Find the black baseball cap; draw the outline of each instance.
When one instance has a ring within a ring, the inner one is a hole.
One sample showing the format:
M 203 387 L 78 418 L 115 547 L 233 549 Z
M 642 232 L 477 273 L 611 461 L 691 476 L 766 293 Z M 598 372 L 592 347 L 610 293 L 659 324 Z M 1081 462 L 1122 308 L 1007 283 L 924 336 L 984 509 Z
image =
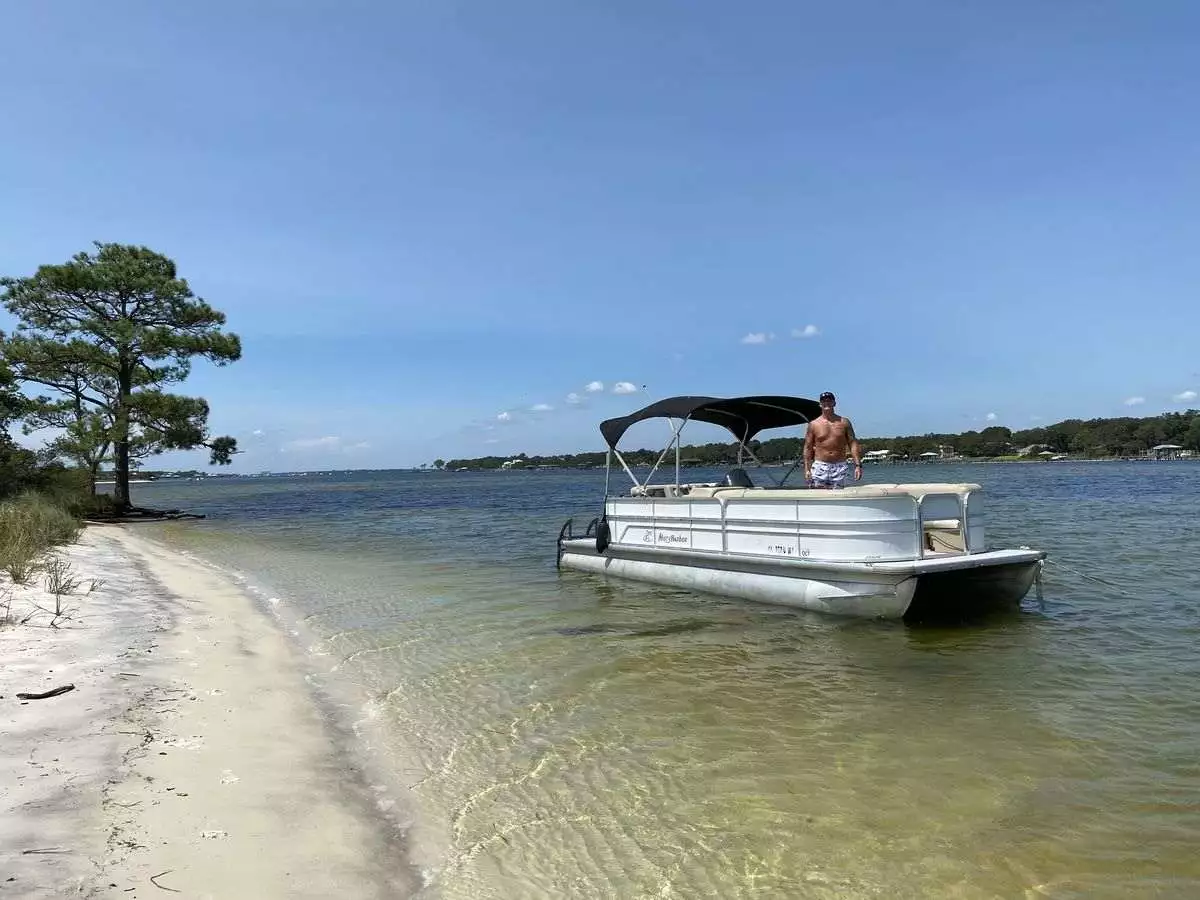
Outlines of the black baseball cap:
M 819 398 L 821 402 L 828 400 L 833 401 L 836 399 L 832 392 L 826 391 L 821 394 Z

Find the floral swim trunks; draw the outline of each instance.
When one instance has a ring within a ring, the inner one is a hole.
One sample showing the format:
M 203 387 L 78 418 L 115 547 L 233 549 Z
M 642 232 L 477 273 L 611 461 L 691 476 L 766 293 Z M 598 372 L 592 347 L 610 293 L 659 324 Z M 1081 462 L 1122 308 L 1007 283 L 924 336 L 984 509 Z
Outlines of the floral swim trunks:
M 843 489 L 850 473 L 849 462 L 832 463 L 818 460 L 813 462 L 811 473 L 811 487 Z

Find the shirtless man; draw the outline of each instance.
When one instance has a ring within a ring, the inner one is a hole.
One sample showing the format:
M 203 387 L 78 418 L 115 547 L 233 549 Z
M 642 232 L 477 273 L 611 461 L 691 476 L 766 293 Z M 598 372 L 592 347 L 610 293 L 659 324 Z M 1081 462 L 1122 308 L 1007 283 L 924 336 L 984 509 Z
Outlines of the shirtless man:
M 834 489 L 844 487 L 849 474 L 848 455 L 853 461 L 855 482 L 862 478 L 861 451 L 850 420 L 834 413 L 836 400 L 832 392 L 825 392 L 820 395 L 821 416 L 807 425 L 804 447 L 804 465 L 805 479 L 812 487 Z

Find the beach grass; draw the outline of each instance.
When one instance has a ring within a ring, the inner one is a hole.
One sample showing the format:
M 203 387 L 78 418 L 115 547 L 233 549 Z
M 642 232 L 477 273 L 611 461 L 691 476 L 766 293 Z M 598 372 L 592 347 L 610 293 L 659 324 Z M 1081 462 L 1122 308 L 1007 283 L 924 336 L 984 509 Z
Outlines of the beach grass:
M 0 503 L 0 570 L 7 574 L 14 584 L 26 584 L 41 570 L 52 547 L 72 543 L 78 538 L 82 525 L 80 519 L 55 498 L 37 492 L 29 491 Z

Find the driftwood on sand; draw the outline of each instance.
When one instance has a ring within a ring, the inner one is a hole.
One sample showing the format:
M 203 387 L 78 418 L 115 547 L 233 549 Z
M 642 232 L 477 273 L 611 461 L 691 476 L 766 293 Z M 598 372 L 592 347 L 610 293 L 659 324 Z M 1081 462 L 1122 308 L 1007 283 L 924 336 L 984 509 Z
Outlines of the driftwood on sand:
M 75 689 L 75 684 L 65 684 L 43 692 L 18 692 L 15 697 L 20 700 L 37 700 L 51 698 L 68 692 Z
M 136 507 L 131 507 L 122 512 L 96 512 L 88 514 L 85 518 L 86 522 L 97 523 L 115 523 L 145 521 L 155 521 L 185 519 L 204 519 L 206 515 L 191 513 L 177 509 L 164 510 Z

